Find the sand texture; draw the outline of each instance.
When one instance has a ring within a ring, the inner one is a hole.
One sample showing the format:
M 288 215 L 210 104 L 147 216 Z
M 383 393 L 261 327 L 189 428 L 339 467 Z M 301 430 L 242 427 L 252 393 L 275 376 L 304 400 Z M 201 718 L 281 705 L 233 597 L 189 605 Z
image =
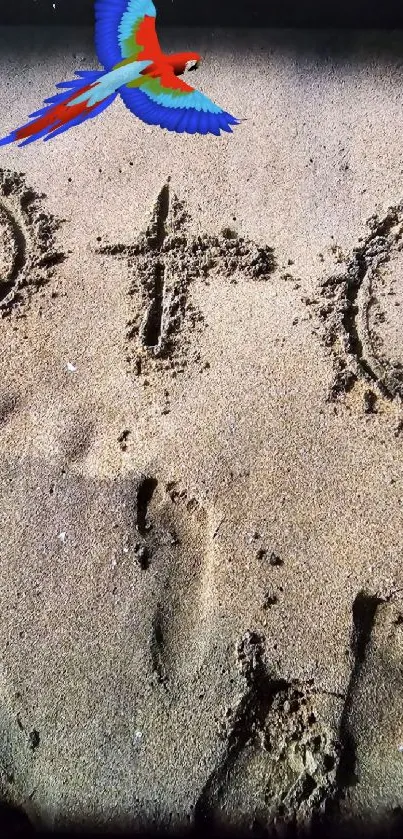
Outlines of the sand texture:
M 403 341 L 403 124 L 402 47 L 399 35 L 174 30 L 162 33 L 167 49 L 198 49 L 206 59 L 191 81 L 244 121 L 231 136 L 205 138 L 173 135 L 140 123 L 118 101 L 104 114 L 48 143 L 0 149 L 0 794 L 40 826 L 234 826 L 258 831 L 282 822 L 306 826 L 323 814 L 334 820 L 393 820 L 403 805 L 402 629 L 403 625 Z M 0 29 L 0 135 L 19 125 L 76 69 L 97 67 L 90 30 Z

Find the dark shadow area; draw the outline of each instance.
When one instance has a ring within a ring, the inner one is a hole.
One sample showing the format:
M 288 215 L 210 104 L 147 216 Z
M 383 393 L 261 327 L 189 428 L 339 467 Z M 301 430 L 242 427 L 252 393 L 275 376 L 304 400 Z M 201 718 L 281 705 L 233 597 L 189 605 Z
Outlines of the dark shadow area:
M 347 788 L 354 785 L 359 781 L 356 772 L 356 745 L 349 727 L 349 719 L 352 707 L 353 698 L 360 675 L 375 621 L 376 611 L 382 601 L 376 597 L 369 595 L 362 591 L 357 596 L 353 604 L 353 624 L 351 640 L 351 648 L 354 658 L 354 663 L 340 724 L 340 740 L 343 745 L 336 777 L 337 787 L 340 791 L 339 798 L 343 796 Z
M 372 28 L 395 28 L 403 25 L 403 6 L 400 0 L 387 0 L 381 3 L 376 0 L 341 0 L 337 3 L 326 3 L 321 0 L 246 0 L 194 0 L 190 2 L 186 0 L 157 0 L 158 10 L 162 23 L 173 25 L 222 26 L 292 26 L 302 27 L 329 26 Z M 49 0 L 14 0 L 14 3 L 2 2 L 0 6 L 0 24 L 34 23 L 39 24 L 55 23 L 64 24 L 91 24 L 93 17 L 93 0 L 58 0 L 57 4 Z
M 403 28 L 394 30 L 320 29 L 276 29 L 250 28 L 246 31 L 236 27 L 226 30 L 221 42 L 216 28 L 193 28 L 186 26 L 176 40 L 186 48 L 193 48 L 199 37 L 203 38 L 204 57 L 211 51 L 221 51 L 223 55 L 256 56 L 264 59 L 269 67 L 273 61 L 273 55 L 280 53 L 292 64 L 304 61 L 305 66 L 301 67 L 301 72 L 309 72 L 311 67 L 329 69 L 335 72 L 345 70 L 349 73 L 368 67 L 388 67 L 388 72 L 398 75 L 400 84 L 403 80 Z M 0 5 L 0 55 L 5 59 L 11 58 L 21 51 L 26 61 L 27 49 L 31 60 L 37 53 L 39 62 L 45 53 L 49 61 L 54 56 L 56 61 L 70 50 L 84 50 L 90 56 L 94 50 L 92 29 L 61 26 L 48 27 L 25 25 L 9 28 L 1 25 L 2 10 Z M 171 41 L 170 27 L 165 27 L 158 17 L 158 29 L 163 47 L 169 52 Z M 195 84 L 203 73 L 203 66 L 192 75 L 191 83 Z M 77 68 L 77 61 L 72 55 L 71 68 L 72 72 Z M 86 57 L 85 68 L 90 67 L 90 58 Z
M 118 839 L 160 839 L 164 837 L 168 839 L 201 839 L 206 836 L 210 839 L 401 839 L 403 832 L 403 819 L 401 813 L 392 823 L 389 827 L 379 827 L 375 828 L 361 824 L 355 824 L 333 827 L 323 823 L 309 830 L 299 830 L 293 826 L 289 827 L 279 824 L 272 828 L 265 828 L 252 825 L 248 831 L 241 831 L 225 829 L 191 830 L 174 831 L 167 829 L 144 831 L 138 831 L 96 830 L 90 828 L 67 831 L 43 831 L 30 827 L 11 808 L 7 817 L 4 806 L 0 811 L 0 837 L 37 837 L 56 837 L 56 839 L 76 839 L 81 836 L 85 839 L 99 839 L 106 836 Z

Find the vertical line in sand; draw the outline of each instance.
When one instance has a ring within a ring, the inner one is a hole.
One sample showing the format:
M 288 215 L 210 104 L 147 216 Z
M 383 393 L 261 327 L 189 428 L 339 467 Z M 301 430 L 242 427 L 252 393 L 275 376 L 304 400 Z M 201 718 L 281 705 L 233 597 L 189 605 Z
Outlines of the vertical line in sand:
M 162 333 L 163 310 L 165 286 L 165 268 L 162 257 L 155 264 L 153 275 L 153 287 L 150 293 L 150 305 L 148 311 L 143 333 L 143 339 L 145 346 L 151 349 L 159 346 L 161 341 Z M 167 234 L 167 229 L 166 224 L 169 212 L 170 204 L 169 182 L 162 187 L 157 199 L 154 217 L 154 235 L 152 239 L 152 248 L 161 253 Z

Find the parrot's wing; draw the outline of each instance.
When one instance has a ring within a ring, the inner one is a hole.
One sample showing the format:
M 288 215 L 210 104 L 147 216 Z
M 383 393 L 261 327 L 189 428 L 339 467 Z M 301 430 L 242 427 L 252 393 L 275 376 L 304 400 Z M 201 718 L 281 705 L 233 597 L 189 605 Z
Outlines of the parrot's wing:
M 135 60 L 149 58 L 155 60 L 162 53 L 155 28 L 156 9 L 152 0 L 95 0 L 95 42 L 98 58 L 108 71 L 118 64 L 128 58 Z
M 207 97 L 176 76 L 168 66 L 160 77 L 147 76 L 145 71 L 140 82 L 130 83 L 119 88 L 119 92 L 126 106 L 138 117 L 146 123 L 160 126 L 179 133 L 185 132 L 191 134 L 207 134 L 211 133 L 219 136 L 221 130 L 231 132 L 231 125 L 239 124 L 239 120 L 223 110 Z

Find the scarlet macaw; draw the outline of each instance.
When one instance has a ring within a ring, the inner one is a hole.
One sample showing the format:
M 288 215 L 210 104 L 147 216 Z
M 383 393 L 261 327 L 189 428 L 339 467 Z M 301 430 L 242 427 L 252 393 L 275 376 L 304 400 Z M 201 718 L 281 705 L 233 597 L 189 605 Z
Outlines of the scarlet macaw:
M 22 146 L 41 138 L 48 140 L 106 109 L 119 93 L 127 107 L 144 122 L 177 132 L 220 135 L 221 130 L 231 132 L 231 126 L 240 123 L 237 119 L 216 105 L 207 97 L 179 78 L 185 71 L 197 68 L 202 56 L 194 52 L 186 52 L 167 55 L 162 52 L 155 27 L 156 9 L 152 0 L 95 0 L 95 43 L 98 57 L 106 71 L 75 71 L 76 79 L 56 84 L 64 91 L 45 100 L 45 107 L 29 115 L 33 120 L 0 140 L 0 146 L 19 141 Z

